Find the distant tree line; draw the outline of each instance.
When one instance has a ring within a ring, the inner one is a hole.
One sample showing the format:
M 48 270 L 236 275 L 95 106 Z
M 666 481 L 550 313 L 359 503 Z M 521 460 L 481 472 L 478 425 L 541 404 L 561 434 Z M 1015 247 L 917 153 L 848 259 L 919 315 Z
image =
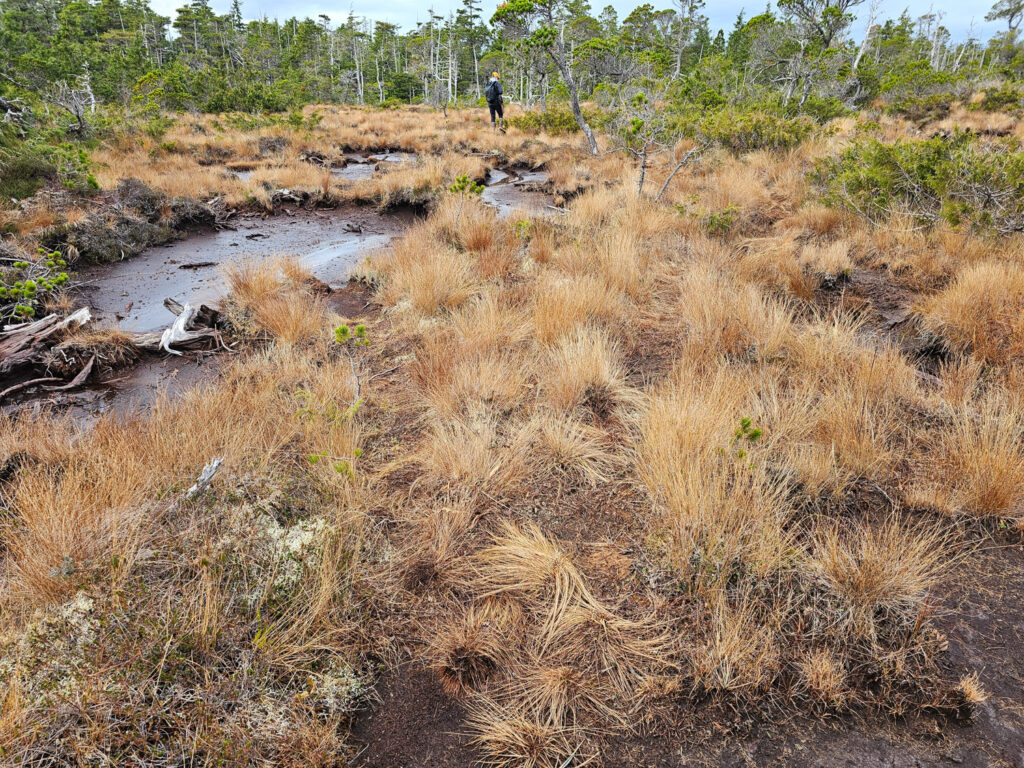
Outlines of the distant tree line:
M 1013 81 L 1024 75 L 1024 53 L 1019 30 L 1024 13 L 1024 0 L 999 0 L 987 17 L 1005 22 L 1007 28 L 988 40 L 953 40 L 940 13 L 883 19 L 878 0 L 838 0 L 778 0 L 776 6 L 749 18 L 740 14 L 731 30 L 711 30 L 701 0 L 675 0 L 672 8 L 659 10 L 646 2 L 621 19 L 611 5 L 596 14 L 584 0 L 508 0 L 487 20 L 478 0 L 464 0 L 458 10 L 443 16 L 432 11 L 412 30 L 351 15 L 336 26 L 328 17 L 246 20 L 237 0 L 226 15 L 215 14 L 207 0 L 193 0 L 167 19 L 142 0 L 0 0 L 0 109 L 12 116 L 20 99 L 32 95 L 75 116 L 77 124 L 98 104 L 112 104 L 135 110 L 280 111 L 317 101 L 358 103 L 423 102 L 434 105 L 479 98 L 487 73 L 501 69 L 508 97 L 530 105 L 593 98 L 613 104 L 632 83 L 658 80 L 677 97 L 706 107 L 749 98 L 773 99 L 787 108 L 813 112 L 861 105 L 880 97 L 928 108 L 927 101 L 995 80 Z M 856 9 L 868 21 L 866 34 L 858 40 L 850 35 Z

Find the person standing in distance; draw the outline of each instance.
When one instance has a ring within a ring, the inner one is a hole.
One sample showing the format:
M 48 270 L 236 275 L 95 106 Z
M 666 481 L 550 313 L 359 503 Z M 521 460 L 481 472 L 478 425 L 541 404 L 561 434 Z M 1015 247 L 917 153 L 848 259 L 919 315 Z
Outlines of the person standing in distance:
M 492 126 L 496 127 L 503 132 L 505 132 L 503 112 L 503 90 L 498 72 L 493 72 L 484 93 L 489 109 Z

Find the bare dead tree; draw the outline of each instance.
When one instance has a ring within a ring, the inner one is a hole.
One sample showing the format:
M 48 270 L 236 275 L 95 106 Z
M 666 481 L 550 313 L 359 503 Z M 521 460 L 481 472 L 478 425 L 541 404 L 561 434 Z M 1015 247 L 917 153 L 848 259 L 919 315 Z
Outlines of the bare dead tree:
M 63 109 L 77 121 L 73 129 L 81 135 L 87 134 L 88 127 L 85 118 L 87 110 L 92 114 L 95 110 L 96 100 L 91 87 L 88 72 L 80 76 L 71 84 L 64 80 L 57 81 L 49 91 L 46 100 L 50 103 Z
M 0 95 L 0 121 L 20 127 L 24 127 L 31 113 L 30 109 L 21 98 L 6 98 Z
M 71 115 L 77 122 L 70 128 L 81 135 L 87 133 L 86 113 L 94 113 L 97 101 L 91 87 L 88 69 L 70 84 L 65 80 L 60 80 L 48 87 L 18 80 L 0 71 L 0 77 L 22 90 L 34 93 L 46 103 L 59 108 Z M 20 111 L 24 113 L 24 108 Z
M 874 23 L 881 1 L 882 0 L 872 0 L 869 7 L 864 36 L 853 63 L 852 69 L 856 71 L 869 45 L 874 32 Z

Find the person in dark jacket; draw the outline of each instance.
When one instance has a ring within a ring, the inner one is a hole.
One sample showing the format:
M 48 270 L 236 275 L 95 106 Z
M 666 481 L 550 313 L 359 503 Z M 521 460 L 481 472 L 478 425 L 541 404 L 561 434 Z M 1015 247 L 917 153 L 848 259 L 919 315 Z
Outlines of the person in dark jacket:
M 484 94 L 489 108 L 491 123 L 499 129 L 504 132 L 503 101 L 502 97 L 503 91 L 498 72 L 493 72 L 491 77 L 485 89 Z

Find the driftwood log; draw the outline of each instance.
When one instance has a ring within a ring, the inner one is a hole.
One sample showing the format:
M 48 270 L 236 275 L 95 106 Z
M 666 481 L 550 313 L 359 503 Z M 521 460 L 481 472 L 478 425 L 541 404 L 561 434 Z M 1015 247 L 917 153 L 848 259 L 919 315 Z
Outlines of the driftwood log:
M 82 327 L 92 319 L 88 308 L 82 308 L 63 318 L 51 313 L 40 320 L 6 327 L 0 333 L 0 374 L 8 373 L 16 368 L 37 363 L 42 359 L 43 353 L 59 339 L 62 331 Z
M 38 369 L 43 375 L 18 382 L 5 388 L 0 385 L 0 401 L 7 396 L 34 386 L 57 383 L 62 385 L 46 388 L 53 390 L 69 390 L 83 385 L 91 374 L 96 362 L 96 355 L 91 356 L 70 380 L 51 374 L 52 350 L 74 344 L 74 337 L 68 338 L 68 332 L 80 329 L 92 321 L 92 316 L 88 308 L 82 308 L 63 318 L 54 313 L 36 321 L 5 327 L 0 333 L 0 377 L 25 369 Z M 128 335 L 127 342 L 141 352 L 180 354 L 186 349 L 222 344 L 221 333 L 223 323 L 219 312 L 205 305 L 194 307 L 168 298 L 163 302 L 176 319 L 164 331 L 133 333 Z

